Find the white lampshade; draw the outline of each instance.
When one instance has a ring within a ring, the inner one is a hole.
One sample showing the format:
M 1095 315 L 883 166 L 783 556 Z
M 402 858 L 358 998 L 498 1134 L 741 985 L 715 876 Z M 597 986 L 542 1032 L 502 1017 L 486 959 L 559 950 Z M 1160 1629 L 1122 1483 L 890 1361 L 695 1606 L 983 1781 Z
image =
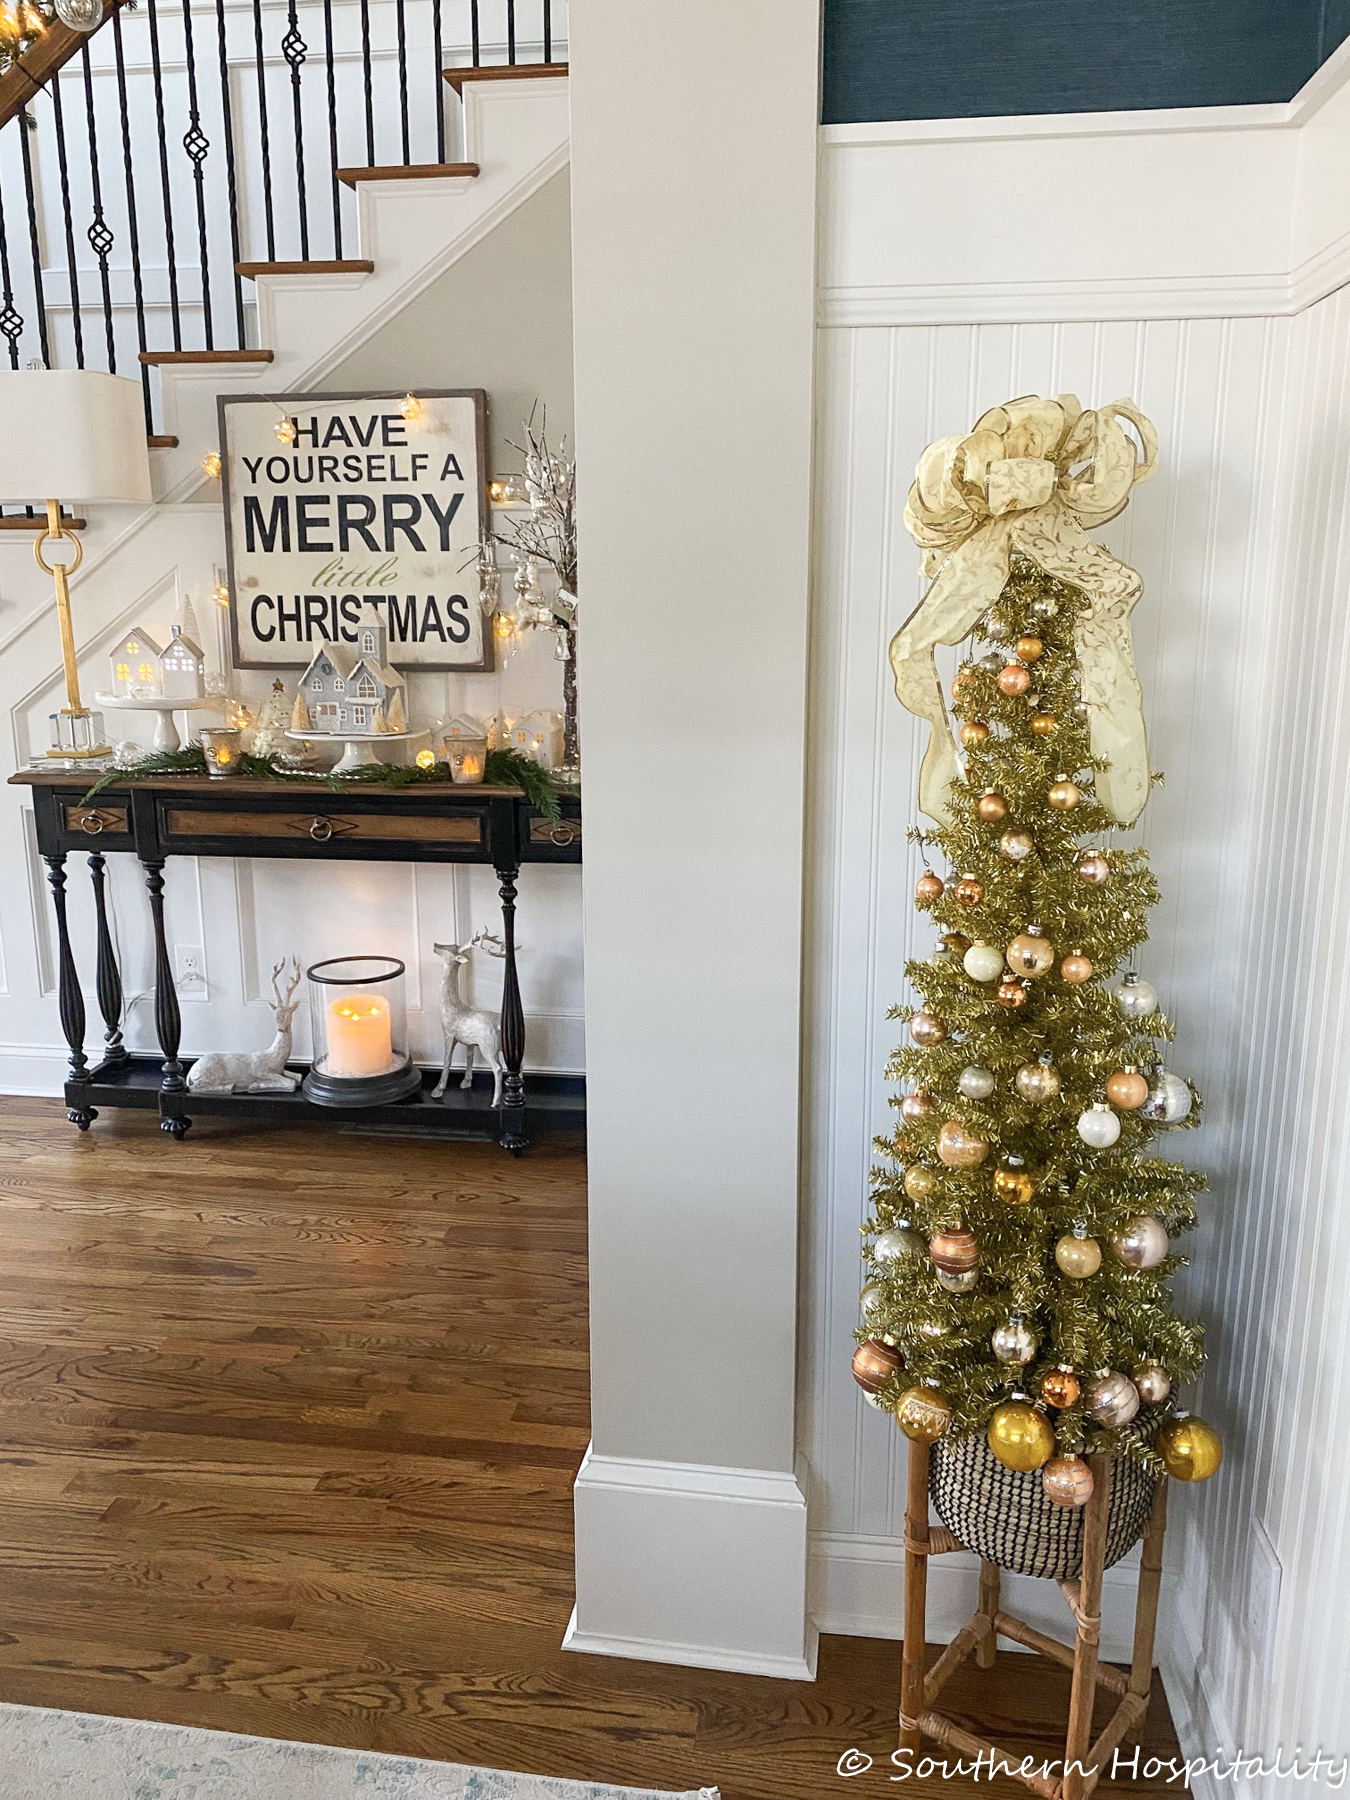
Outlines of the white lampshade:
M 150 502 L 152 496 L 142 388 L 138 381 L 92 370 L 22 370 L 0 372 L 0 502 L 28 504 L 57 499 L 68 505 L 103 502 Z

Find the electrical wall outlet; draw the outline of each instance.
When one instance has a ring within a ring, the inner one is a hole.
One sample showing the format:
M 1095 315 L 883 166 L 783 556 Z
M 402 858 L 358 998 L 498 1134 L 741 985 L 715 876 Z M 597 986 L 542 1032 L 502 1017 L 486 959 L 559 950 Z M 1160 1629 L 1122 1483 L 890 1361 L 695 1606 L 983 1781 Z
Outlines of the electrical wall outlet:
M 209 996 L 205 967 L 204 950 L 199 946 L 174 945 L 174 968 L 175 984 L 180 1000 L 206 1002 Z

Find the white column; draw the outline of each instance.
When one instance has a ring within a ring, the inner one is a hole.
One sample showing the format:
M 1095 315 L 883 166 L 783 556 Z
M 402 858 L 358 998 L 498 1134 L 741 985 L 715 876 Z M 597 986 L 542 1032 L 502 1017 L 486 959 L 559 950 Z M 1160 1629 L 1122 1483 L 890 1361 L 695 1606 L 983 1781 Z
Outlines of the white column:
M 594 1438 L 576 1492 L 578 1602 L 568 1641 L 576 1649 L 802 1677 L 813 1669 L 814 1638 L 806 1619 L 806 1500 L 794 1463 L 801 922 L 819 0 L 688 0 L 679 9 L 614 0 L 572 0 L 570 24 L 576 404 L 583 629 L 580 662 L 586 841 L 586 980 Z

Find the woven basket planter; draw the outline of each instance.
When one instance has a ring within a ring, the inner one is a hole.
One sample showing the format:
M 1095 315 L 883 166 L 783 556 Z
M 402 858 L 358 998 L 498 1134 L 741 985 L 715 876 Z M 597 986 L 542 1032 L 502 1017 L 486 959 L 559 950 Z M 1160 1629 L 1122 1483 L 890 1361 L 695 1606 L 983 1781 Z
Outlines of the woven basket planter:
M 929 1494 L 939 1518 L 967 1548 L 1010 1573 L 1064 1580 L 1081 1575 L 1085 1509 L 1060 1507 L 1046 1499 L 1039 1472 L 1021 1473 L 1008 1470 L 992 1455 L 983 1432 L 959 1439 L 942 1438 L 931 1447 Z M 1143 1533 L 1155 1495 L 1156 1479 L 1135 1461 L 1120 1456 L 1114 1460 L 1108 1518 L 1105 1564 L 1108 1568 L 1125 1556 Z

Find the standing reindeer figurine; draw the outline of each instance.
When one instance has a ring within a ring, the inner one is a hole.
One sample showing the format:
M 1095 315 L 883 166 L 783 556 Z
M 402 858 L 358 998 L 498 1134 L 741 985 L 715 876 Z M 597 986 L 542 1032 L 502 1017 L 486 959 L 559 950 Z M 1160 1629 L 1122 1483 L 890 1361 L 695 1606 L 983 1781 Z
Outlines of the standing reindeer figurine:
M 469 963 L 471 950 L 479 943 L 491 953 L 494 940 L 481 931 L 465 945 L 436 944 L 432 947 L 445 966 L 440 1001 L 445 1045 L 444 1060 L 440 1079 L 431 1097 L 442 1098 L 448 1084 L 455 1045 L 461 1042 L 465 1047 L 465 1069 L 460 1088 L 467 1091 L 472 1085 L 476 1049 L 480 1050 L 494 1077 L 492 1107 L 500 1106 L 504 1066 L 501 1057 L 499 1020 L 487 1011 L 469 1008 L 464 1002 L 459 991 L 460 969 Z
M 293 1017 L 299 1003 L 293 998 L 302 978 L 298 959 L 291 958 L 293 971 L 283 996 L 277 980 L 285 967 L 284 957 L 272 969 L 273 1011 L 277 1034 L 265 1050 L 249 1053 L 212 1053 L 197 1059 L 187 1075 L 187 1088 L 193 1092 L 226 1094 L 230 1093 L 293 1092 L 301 1077 L 287 1072 L 285 1065 L 291 1054 Z

